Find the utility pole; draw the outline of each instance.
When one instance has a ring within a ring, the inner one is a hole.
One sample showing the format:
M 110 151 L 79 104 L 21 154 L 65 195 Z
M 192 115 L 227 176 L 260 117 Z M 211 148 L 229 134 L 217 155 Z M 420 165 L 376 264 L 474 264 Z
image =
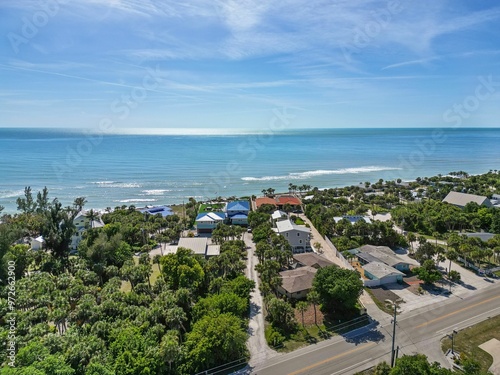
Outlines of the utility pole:
M 391 367 L 394 367 L 395 363 L 395 345 L 396 327 L 396 323 L 397 311 L 398 305 L 401 300 L 398 300 L 400 299 L 393 301 L 388 299 L 384 301 L 389 305 L 394 308 L 393 317 L 393 328 L 392 339 L 391 360 Z

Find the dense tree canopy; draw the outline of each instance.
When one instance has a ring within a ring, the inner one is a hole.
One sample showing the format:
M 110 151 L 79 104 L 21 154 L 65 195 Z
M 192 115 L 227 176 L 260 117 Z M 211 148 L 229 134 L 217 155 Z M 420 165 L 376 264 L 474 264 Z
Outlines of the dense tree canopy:
M 318 292 L 322 305 L 327 311 L 349 310 L 354 308 L 360 295 L 362 294 L 363 288 L 363 283 L 358 272 L 346 269 L 334 265 L 329 267 L 320 268 L 317 272 L 313 281 L 313 289 Z

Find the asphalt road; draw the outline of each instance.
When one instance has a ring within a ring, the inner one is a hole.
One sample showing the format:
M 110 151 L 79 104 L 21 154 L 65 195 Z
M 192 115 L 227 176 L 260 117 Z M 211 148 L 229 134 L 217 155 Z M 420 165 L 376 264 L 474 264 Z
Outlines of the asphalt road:
M 382 360 L 390 361 L 390 355 L 392 335 L 392 325 L 389 319 L 382 322 L 374 322 L 369 326 L 350 333 L 345 336 L 340 336 L 298 350 L 291 353 L 271 358 L 260 365 L 252 369 L 252 374 L 267 375 L 279 375 L 283 374 L 292 375 L 306 374 L 323 375 L 352 374 L 375 365 Z M 460 329 L 470 326 L 494 316 L 500 314 L 500 284 L 494 284 L 489 288 L 478 291 L 465 298 L 450 296 L 449 300 L 399 315 L 397 319 L 396 345 L 400 347 L 400 355 L 407 354 L 422 353 L 427 355 L 431 361 L 437 361 L 443 364 L 447 363 L 440 349 L 440 340 L 455 329 Z

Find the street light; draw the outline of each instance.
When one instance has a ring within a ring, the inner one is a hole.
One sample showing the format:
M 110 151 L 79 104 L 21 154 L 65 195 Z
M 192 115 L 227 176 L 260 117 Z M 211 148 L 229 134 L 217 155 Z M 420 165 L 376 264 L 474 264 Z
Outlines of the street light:
M 387 299 L 386 298 L 385 302 L 392 307 L 394 307 L 393 324 L 392 344 L 391 357 L 391 367 L 394 367 L 395 363 L 395 344 L 396 326 L 396 322 L 397 310 L 399 303 L 403 301 L 400 299 L 398 299 L 394 301 Z
M 453 330 L 451 336 L 452 345 L 451 348 L 451 354 L 454 355 L 454 337 L 458 332 L 455 330 Z

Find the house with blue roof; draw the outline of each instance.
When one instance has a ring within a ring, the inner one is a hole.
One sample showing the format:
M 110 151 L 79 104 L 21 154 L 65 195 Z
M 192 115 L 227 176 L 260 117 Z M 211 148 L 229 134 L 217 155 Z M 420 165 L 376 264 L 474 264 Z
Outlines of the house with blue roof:
M 226 218 L 226 214 L 222 212 L 205 212 L 199 214 L 196 218 L 197 233 L 211 233 L 219 224 L 224 222 Z
M 250 202 L 241 200 L 239 201 L 228 202 L 226 205 L 225 210 L 229 223 L 235 225 L 248 225 L 248 216 L 250 209 Z

